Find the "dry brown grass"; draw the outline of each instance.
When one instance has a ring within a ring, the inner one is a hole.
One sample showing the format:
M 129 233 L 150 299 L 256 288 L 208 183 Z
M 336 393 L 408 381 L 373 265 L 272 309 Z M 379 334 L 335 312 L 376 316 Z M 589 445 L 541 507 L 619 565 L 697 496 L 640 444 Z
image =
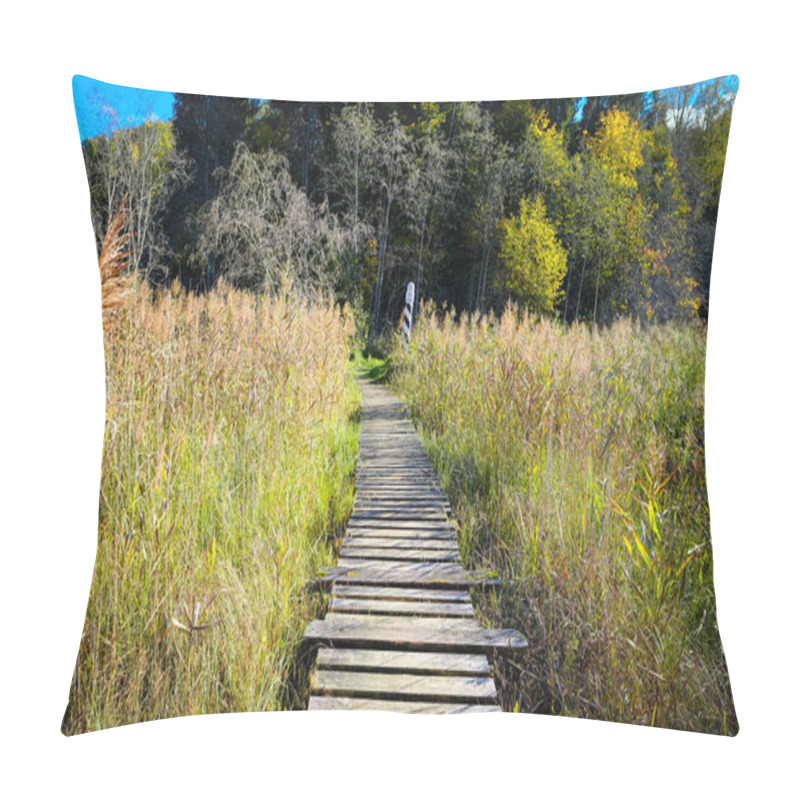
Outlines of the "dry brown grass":
M 222 286 L 207 295 L 188 294 L 176 287 L 154 293 L 141 279 L 132 279 L 124 291 L 109 289 L 117 310 L 116 324 L 106 329 L 107 417 L 101 477 L 97 560 L 64 730 L 69 734 L 151 719 L 195 713 L 277 709 L 299 704 L 303 689 L 293 673 L 293 659 L 304 625 L 318 610 L 302 589 L 322 565 L 334 563 L 334 540 L 349 516 L 357 442 L 357 426 L 349 420 L 359 401 L 347 369 L 354 326 L 349 313 L 324 300 L 309 305 L 291 298 L 258 297 Z M 121 223 L 110 226 L 101 268 L 114 288 L 125 260 Z
M 527 635 L 532 648 L 500 672 L 504 702 L 508 708 L 730 734 L 738 729 L 716 620 L 703 439 L 703 395 L 705 332 L 700 326 L 676 325 L 640 328 L 626 320 L 595 334 L 582 324 L 568 328 L 508 312 L 499 320 L 474 320 L 434 317 L 429 309 L 417 323 L 409 356 L 395 352 L 395 384 L 408 400 L 461 524 L 462 551 L 472 566 L 500 571 L 504 588 L 480 604 L 487 621 L 517 627 Z
M 101 281 L 101 299 L 104 330 L 108 330 L 114 323 L 116 312 L 123 304 L 126 291 L 130 288 L 132 277 L 127 273 L 130 262 L 130 248 L 131 234 L 124 231 L 128 216 L 125 211 L 125 198 L 112 217 L 103 240 L 98 262 Z

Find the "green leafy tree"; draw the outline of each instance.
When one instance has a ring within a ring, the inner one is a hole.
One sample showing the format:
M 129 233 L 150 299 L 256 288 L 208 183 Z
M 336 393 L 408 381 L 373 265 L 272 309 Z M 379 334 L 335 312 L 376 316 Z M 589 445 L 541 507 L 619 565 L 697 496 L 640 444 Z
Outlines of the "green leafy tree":
M 501 260 L 503 264 L 502 283 L 504 290 L 535 313 L 551 313 L 563 298 L 564 294 L 561 288 L 567 267 L 567 254 L 558 238 L 554 227 L 547 218 L 544 202 L 541 196 L 537 196 L 532 203 L 525 199 L 520 202 L 519 216 L 503 219 L 500 224 L 502 232 L 501 251 Z
M 575 313 L 596 322 L 611 319 L 618 314 L 631 312 L 627 304 L 631 275 L 637 272 L 637 261 L 643 257 L 650 210 L 639 191 L 639 172 L 644 163 L 643 147 L 644 137 L 637 121 L 625 111 L 615 108 L 602 114 L 595 134 L 585 142 L 581 181 L 580 245 L 583 255 Z
M 431 266 L 435 256 L 432 244 L 437 225 L 437 210 L 442 207 L 450 187 L 448 179 L 448 146 L 442 128 L 445 116 L 436 103 L 421 104 L 419 121 L 410 130 L 413 139 L 414 155 L 405 196 L 404 212 L 409 222 L 414 259 L 416 263 L 416 301 L 417 306 L 424 295 L 427 276 L 425 265 Z
M 390 266 L 389 251 L 389 244 L 396 222 L 395 216 L 406 191 L 413 162 L 413 154 L 411 137 L 401 123 L 399 117 L 394 112 L 388 121 L 377 125 L 377 142 L 375 164 L 375 189 L 377 218 L 375 226 L 378 234 L 378 256 L 372 315 L 373 333 L 377 331 L 381 321 L 381 312 L 387 275 Z
M 364 256 L 364 242 L 373 238 L 374 230 L 369 221 L 368 210 L 369 189 L 375 182 L 377 154 L 377 141 L 376 124 L 371 107 L 367 104 L 346 105 L 332 121 L 331 134 L 332 156 L 324 171 L 324 187 L 334 211 L 340 215 L 341 222 L 348 232 L 348 242 L 345 273 L 342 287 L 343 293 L 349 300 L 363 302 Z
M 448 129 L 450 136 L 448 160 L 448 182 L 450 187 L 443 230 L 449 263 L 439 270 L 442 279 L 441 296 L 459 307 L 482 311 L 491 303 L 489 288 L 496 284 L 495 263 L 498 246 L 498 226 L 509 196 L 518 185 L 516 165 L 510 150 L 494 133 L 491 116 L 476 103 L 458 103 L 451 107 Z
M 190 177 L 183 191 L 174 195 L 168 209 L 168 228 L 173 249 L 177 256 L 177 270 L 187 282 L 212 285 L 217 277 L 216 252 L 209 253 L 206 259 L 201 259 L 196 246 L 199 233 L 197 222 L 199 209 L 216 198 L 219 191 L 220 174 L 230 166 L 237 143 L 243 138 L 248 121 L 258 111 L 258 103 L 247 99 L 177 93 L 175 97 L 175 109 L 172 127 L 177 150 L 187 160 Z

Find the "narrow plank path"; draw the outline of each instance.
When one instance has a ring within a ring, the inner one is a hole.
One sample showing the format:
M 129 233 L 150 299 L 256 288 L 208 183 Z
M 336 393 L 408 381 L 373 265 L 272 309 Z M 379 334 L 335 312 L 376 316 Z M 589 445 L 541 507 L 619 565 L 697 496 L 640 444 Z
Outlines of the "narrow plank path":
M 363 382 L 358 467 L 355 502 L 336 567 L 326 570 L 331 584 L 331 609 L 324 619 L 310 622 L 303 637 L 318 648 L 308 710 L 367 709 L 439 714 L 501 711 L 487 656 L 496 652 L 527 647 L 527 641 L 514 629 L 481 629 L 475 618 L 469 590 L 479 579 L 462 568 L 450 506 L 416 433 L 399 400 L 379 384 Z

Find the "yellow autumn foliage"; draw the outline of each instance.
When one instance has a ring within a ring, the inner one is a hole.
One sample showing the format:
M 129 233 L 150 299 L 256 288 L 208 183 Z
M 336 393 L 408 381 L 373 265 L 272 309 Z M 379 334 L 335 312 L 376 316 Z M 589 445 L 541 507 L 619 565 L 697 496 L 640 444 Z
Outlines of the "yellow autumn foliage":
M 538 195 L 531 204 L 526 198 L 521 202 L 518 216 L 501 220 L 500 227 L 502 232 L 501 259 L 504 265 L 503 288 L 517 300 L 535 313 L 548 313 L 554 311 L 555 307 L 563 298 L 562 282 L 567 270 L 567 252 L 559 241 L 554 228 L 547 218 L 544 202 Z

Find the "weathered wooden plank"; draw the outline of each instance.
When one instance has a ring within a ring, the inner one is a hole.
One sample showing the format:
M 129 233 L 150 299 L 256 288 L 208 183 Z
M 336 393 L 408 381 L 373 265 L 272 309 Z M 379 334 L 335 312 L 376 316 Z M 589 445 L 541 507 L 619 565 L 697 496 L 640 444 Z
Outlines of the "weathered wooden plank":
M 411 463 L 401 464 L 379 463 L 374 461 L 370 463 L 363 462 L 359 465 L 357 479 L 362 479 L 370 477 L 382 477 L 386 475 L 404 477 L 409 477 L 418 476 L 432 481 L 436 480 L 436 475 L 435 471 L 429 462 L 425 463 Z
M 373 461 L 379 462 L 384 461 L 396 461 L 402 464 L 404 459 L 411 465 L 423 464 L 430 467 L 430 463 L 425 452 L 421 447 L 408 444 L 396 444 L 377 448 L 367 447 L 361 447 L 359 457 L 362 463 Z
M 398 453 L 408 453 L 418 458 L 426 460 L 430 464 L 426 452 L 414 435 L 401 433 L 380 436 L 376 434 L 369 435 L 360 441 L 360 452 L 372 457 L 392 456 Z
M 368 492 L 372 490 L 380 490 L 386 492 L 406 493 L 421 492 L 429 492 L 437 489 L 437 485 L 432 481 L 420 478 L 406 479 L 392 477 L 388 478 L 356 480 L 355 488 L 356 492 Z
M 357 564 L 341 565 L 327 570 L 328 574 L 339 583 L 347 584 L 351 583 L 418 588 L 469 589 L 475 582 L 458 563 L 418 564 L 383 562 L 363 562 Z
M 437 517 L 434 521 L 449 521 L 451 510 L 448 503 L 430 500 L 420 501 L 394 500 L 384 499 L 377 501 L 370 499 L 356 500 L 354 503 L 351 513 L 351 517 L 362 518 L 376 512 L 408 515 L 412 520 L 422 514 L 429 514 L 436 511 Z M 428 516 L 421 516 L 422 519 L 428 519 Z
M 412 521 L 447 521 L 448 517 L 443 509 L 427 507 L 417 508 L 408 508 L 398 507 L 391 509 L 375 509 L 362 507 L 353 510 L 350 519 L 351 524 L 358 520 L 391 520 Z
M 432 487 L 439 487 L 437 477 L 431 468 L 416 468 L 409 470 L 401 470 L 375 467 L 373 468 L 363 468 L 359 470 L 356 480 L 357 484 L 389 482 L 403 482 L 410 485 L 416 483 Z
M 382 493 L 379 497 L 391 499 L 395 497 L 416 497 L 423 500 L 434 499 L 439 499 L 441 495 L 428 494 L 433 487 L 419 484 L 411 485 L 405 482 L 382 483 L 376 486 L 372 485 L 356 484 L 354 496 L 368 497 L 376 491 Z
M 380 462 L 376 460 L 366 462 L 360 462 L 357 469 L 357 480 L 387 478 L 411 479 L 415 478 L 438 482 L 436 473 L 430 462 L 411 462 L 406 459 L 404 463 L 394 462 Z
M 309 701 L 308 711 L 344 711 L 367 710 L 419 714 L 450 714 L 496 712 L 502 712 L 500 705 L 462 704 L 420 702 L 387 701 L 376 699 L 337 697 L 312 696 Z
M 460 562 L 460 555 L 458 551 L 449 551 L 437 549 L 406 549 L 374 548 L 352 545 L 343 547 L 340 554 L 341 558 L 350 559 L 384 560 L 391 561 L 426 562 Z
M 360 499 L 379 500 L 439 500 L 444 503 L 450 503 L 445 493 L 434 489 L 412 489 L 397 487 L 393 487 L 390 489 L 359 489 L 356 493 L 356 498 Z
M 390 483 L 402 483 L 408 485 L 418 485 L 428 488 L 440 488 L 436 477 L 432 470 L 425 470 L 417 469 L 409 471 L 401 471 L 385 469 L 363 469 L 358 472 L 356 479 L 356 485 Z
M 345 571 L 342 580 L 360 578 L 364 578 L 363 582 L 380 582 L 381 579 L 388 584 L 398 584 L 401 580 L 407 582 L 401 585 L 420 586 L 428 586 L 443 583 L 442 588 L 450 588 L 452 583 L 458 581 L 462 582 L 458 589 L 469 585 L 469 580 L 466 572 L 459 561 L 432 562 L 407 561 L 400 559 L 372 559 L 347 557 L 339 558 L 335 569 Z
M 371 548 L 379 548 L 397 550 L 415 549 L 438 550 L 457 553 L 459 550 L 457 541 L 455 537 L 444 539 L 421 539 L 417 537 L 398 537 L 394 538 L 374 536 L 346 536 L 342 542 L 342 547 L 365 546 Z
M 351 514 L 356 514 L 366 511 L 373 511 L 410 512 L 414 513 L 434 511 L 439 514 L 444 514 L 446 520 L 449 509 L 449 502 L 430 498 L 420 498 L 416 499 L 406 498 L 379 498 L 363 497 L 356 495 Z
M 404 432 L 400 432 L 396 431 L 388 435 L 371 432 L 366 438 L 366 449 L 381 453 L 384 449 L 401 448 L 412 448 L 424 454 L 426 453 L 421 443 L 413 431 L 413 426 Z
M 460 563 L 460 554 L 456 551 L 451 551 L 419 548 L 413 549 L 394 550 L 386 548 L 351 547 L 341 552 L 340 557 L 348 562 L 353 560 L 374 562 L 423 563 Z
M 423 480 L 432 481 L 436 480 L 435 474 L 431 468 L 419 465 L 411 465 L 403 466 L 385 463 L 362 463 L 359 467 L 358 480 L 374 478 L 387 478 L 411 480 Z
M 376 477 L 393 476 L 409 478 L 416 476 L 432 481 L 436 479 L 436 474 L 429 462 L 425 463 L 391 463 L 387 462 L 381 463 L 373 461 L 373 462 L 362 462 L 359 467 L 358 480 L 362 479 L 366 477 Z
M 527 641 L 517 631 L 510 629 L 487 629 L 467 626 L 465 620 L 453 620 L 439 621 L 435 624 L 421 625 L 428 618 L 398 618 L 363 615 L 328 615 L 325 620 L 313 620 L 307 627 L 303 637 L 308 641 L 338 647 L 367 648 L 371 647 L 448 652 L 459 651 L 469 653 L 482 653 L 527 648 Z
M 360 452 L 373 457 L 380 457 L 386 455 L 393 455 L 397 453 L 410 453 L 416 457 L 428 459 L 426 452 L 415 435 L 408 433 L 395 433 L 386 435 L 370 434 L 360 442 Z
M 426 496 L 432 495 L 441 491 L 432 483 L 428 483 L 423 479 L 404 480 L 392 478 L 391 481 L 383 481 L 383 483 L 392 483 L 388 486 L 384 485 L 380 486 L 370 486 L 357 481 L 357 492 L 363 495 L 376 490 L 382 491 L 390 494 L 402 492 L 406 494 L 420 493 Z M 381 483 L 381 481 L 371 479 L 371 483 L 376 484 Z
M 421 481 L 435 481 L 436 477 L 433 471 L 429 467 L 413 466 L 402 467 L 395 465 L 362 464 L 359 468 L 359 472 L 357 480 L 374 479 L 396 479 L 410 481 L 418 480 Z
M 389 458 L 379 458 L 377 455 L 369 458 L 360 458 L 358 466 L 359 470 L 407 473 L 417 472 L 426 474 L 432 477 L 436 474 L 432 464 L 426 457 L 413 457 L 409 458 L 400 455 Z
M 412 440 L 421 445 L 420 441 L 417 437 L 413 424 L 407 418 L 403 420 L 394 420 L 382 423 L 378 421 L 361 421 L 362 427 L 362 434 L 360 438 L 365 440 L 369 443 L 404 443 Z
M 438 488 L 438 484 L 435 479 L 421 474 L 405 475 L 399 475 L 395 473 L 387 474 L 364 474 L 356 479 L 356 489 L 361 490 L 367 488 L 377 488 L 392 489 L 396 488 L 429 490 Z
M 379 586 L 352 584 L 337 583 L 332 587 L 332 597 L 371 598 L 398 600 L 411 600 L 423 602 L 450 603 L 470 603 L 470 593 L 463 590 L 437 589 L 426 589 L 392 586 Z
M 361 451 L 376 457 L 393 454 L 397 452 L 410 452 L 419 457 L 427 458 L 426 452 L 415 435 L 407 432 L 396 432 L 382 434 L 368 431 L 366 436 L 361 439 L 360 446 Z
M 368 440 L 371 442 L 410 442 L 421 448 L 421 443 L 416 434 L 413 424 L 409 422 L 405 423 L 393 423 L 391 426 L 391 431 L 382 432 L 374 425 L 365 425 L 366 431 L 370 434 Z
M 366 419 L 362 416 L 361 420 L 362 426 L 362 432 L 369 432 L 370 436 L 388 438 L 416 435 L 416 431 L 412 423 L 408 417 L 402 417 L 391 420 L 381 420 L 380 418 Z
M 373 435 L 368 436 L 362 443 L 361 452 L 373 457 L 391 457 L 398 453 L 403 454 L 413 454 L 414 456 L 427 459 L 427 454 L 416 436 L 409 434 L 395 434 L 390 436 L 380 437 Z
M 327 669 L 416 674 L 468 675 L 485 676 L 489 675 L 489 664 L 485 655 L 468 654 L 346 649 L 319 648 L 317 659 L 317 669 Z
M 437 489 L 441 488 L 433 473 L 418 471 L 402 473 L 395 471 L 384 470 L 375 472 L 361 471 L 356 478 L 356 487 L 361 488 L 368 486 L 399 486 L 414 487 L 426 489 Z
M 416 439 L 416 432 L 413 426 L 409 421 L 404 423 L 396 424 L 383 428 L 374 424 L 366 424 L 362 429 L 363 434 L 360 438 L 361 443 L 365 442 L 369 445 L 375 445 L 401 443 Z
M 371 449 L 378 453 L 383 452 L 384 448 L 388 449 L 395 448 L 413 448 L 424 454 L 426 453 L 420 441 L 414 433 L 412 427 L 403 431 L 395 431 L 390 434 L 382 434 L 372 431 L 367 431 L 369 435 L 366 437 L 367 445 L 367 449 Z
M 402 434 L 397 434 L 379 439 L 375 439 L 371 436 L 366 440 L 359 443 L 359 457 L 361 461 L 367 460 L 382 461 L 398 461 L 406 457 L 411 465 L 432 468 L 432 464 L 425 451 L 418 439 Z
M 359 466 L 357 481 L 368 479 L 396 479 L 410 482 L 415 481 L 427 481 L 434 482 L 436 478 L 435 473 L 429 468 L 416 465 L 403 467 L 398 465 L 382 464 L 363 464 Z
M 360 497 L 356 496 L 351 515 L 362 515 L 366 513 L 382 513 L 387 512 L 398 513 L 424 514 L 429 513 L 442 516 L 447 519 L 448 502 L 425 498 L 419 501 L 411 501 L 398 498 L 383 498 L 379 499 Z
M 416 471 L 423 472 L 433 475 L 434 471 L 432 464 L 424 454 L 404 454 L 399 452 L 394 454 L 366 456 L 359 455 L 359 469 L 400 472 L 412 472 Z
M 351 518 L 348 524 L 348 528 L 376 528 L 429 530 L 450 530 L 455 532 L 456 528 L 455 524 L 451 522 L 439 520 L 398 520 L 374 518 Z
M 403 559 L 398 554 L 398 558 L 377 558 L 371 559 L 346 556 L 340 557 L 336 567 L 348 570 L 356 569 L 361 570 L 372 568 L 390 571 L 394 569 L 406 571 L 410 573 L 417 572 L 425 572 L 428 568 L 440 570 L 452 570 L 454 574 L 460 574 L 465 572 L 460 562 L 424 563 L 411 562 Z
M 359 482 L 361 493 L 392 494 L 402 490 L 403 493 L 421 496 L 433 496 L 446 497 L 446 494 L 436 482 L 432 479 L 425 481 L 425 485 L 419 486 L 410 485 L 401 479 L 386 481 L 381 480 L 377 477 L 369 479 L 362 477 Z M 380 485 L 383 483 L 390 483 L 391 485 L 387 487 Z M 369 483 L 373 484 L 372 488 L 369 487 Z
M 315 694 L 395 700 L 461 703 L 497 703 L 497 692 L 493 678 L 474 676 L 452 676 L 363 672 L 328 670 L 321 670 L 312 674 L 310 684 L 311 691 Z
M 374 616 L 347 612 L 329 611 L 323 620 L 332 625 L 356 627 L 360 629 L 381 629 L 402 626 L 408 629 L 426 631 L 473 630 L 480 628 L 474 616 L 470 618 L 456 617 L 418 617 L 412 616 L 396 617 L 376 615 Z
M 379 496 L 392 498 L 405 496 L 418 497 L 422 499 L 437 498 L 441 497 L 435 484 L 418 481 L 390 480 L 392 481 L 373 481 L 365 483 L 356 482 L 355 495 L 365 497 L 375 494 Z
M 417 529 L 384 527 L 377 528 L 358 527 L 346 529 L 346 538 L 375 538 L 384 539 L 417 540 L 421 541 L 434 540 L 456 542 L 457 538 L 454 529 L 439 529 L 435 528 L 422 530 Z
M 379 599 L 367 599 L 349 598 L 336 596 L 332 599 L 331 609 L 334 613 L 365 614 L 376 614 L 388 616 L 414 616 L 474 618 L 474 609 L 470 603 L 448 603 L 405 601 L 395 601 Z
M 359 462 L 359 468 L 371 472 L 383 471 L 400 474 L 406 474 L 414 472 L 423 472 L 433 475 L 433 470 L 427 458 L 412 459 L 402 456 L 397 456 L 389 458 L 385 457 L 377 458 L 361 458 Z
M 375 497 L 358 491 L 354 499 L 354 508 L 373 509 L 379 510 L 388 509 L 432 509 L 441 510 L 449 507 L 449 501 L 436 497 L 419 497 L 409 496 L 405 497 L 390 493 L 384 496 Z
M 494 587 L 500 585 L 500 580 L 495 574 L 480 572 L 452 571 L 448 568 L 456 568 L 461 565 L 446 563 L 422 563 L 405 565 L 414 569 L 407 570 L 395 565 L 388 569 L 381 569 L 373 562 L 371 566 L 358 568 L 352 567 L 344 568 L 340 566 L 323 568 L 320 576 L 315 582 L 317 586 L 329 586 L 336 581 L 338 585 L 362 584 L 360 585 L 439 590 L 459 590 Z

